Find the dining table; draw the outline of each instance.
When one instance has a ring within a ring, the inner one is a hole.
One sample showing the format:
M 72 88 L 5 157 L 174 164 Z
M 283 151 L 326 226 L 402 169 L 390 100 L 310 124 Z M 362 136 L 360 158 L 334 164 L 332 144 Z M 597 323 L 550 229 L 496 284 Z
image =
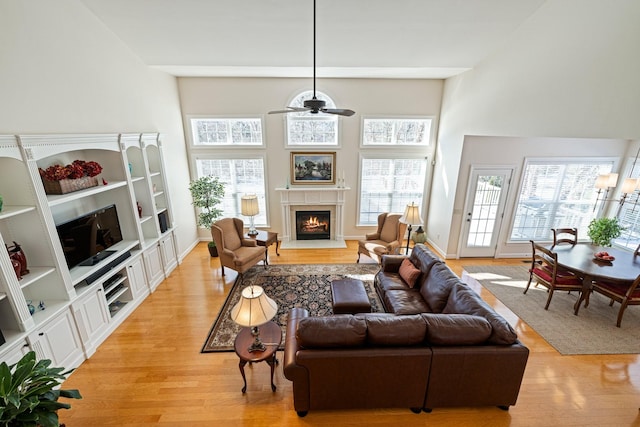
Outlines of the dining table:
M 581 304 L 584 300 L 587 308 L 593 281 L 602 281 L 624 283 L 631 285 L 640 274 L 640 257 L 632 251 L 609 247 L 604 247 L 586 243 L 581 243 L 574 245 L 555 245 L 548 248 L 557 254 L 557 262 L 559 266 L 572 272 L 582 278 L 582 291 L 574 306 L 574 314 L 577 315 Z M 606 252 L 615 258 L 612 262 L 598 259 L 594 255 L 599 252 Z

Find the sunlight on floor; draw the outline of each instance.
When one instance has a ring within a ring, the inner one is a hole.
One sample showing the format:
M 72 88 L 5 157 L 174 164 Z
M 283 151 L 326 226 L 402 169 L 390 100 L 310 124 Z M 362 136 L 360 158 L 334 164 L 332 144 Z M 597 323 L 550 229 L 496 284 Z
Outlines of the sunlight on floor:
M 528 281 L 514 279 L 508 276 L 488 272 L 484 272 L 470 273 L 465 271 L 466 275 L 478 281 L 484 280 L 488 280 L 492 283 L 500 285 L 507 286 L 524 289 L 526 286 Z M 543 289 L 535 287 L 533 283 L 530 289 L 540 290 L 544 290 Z

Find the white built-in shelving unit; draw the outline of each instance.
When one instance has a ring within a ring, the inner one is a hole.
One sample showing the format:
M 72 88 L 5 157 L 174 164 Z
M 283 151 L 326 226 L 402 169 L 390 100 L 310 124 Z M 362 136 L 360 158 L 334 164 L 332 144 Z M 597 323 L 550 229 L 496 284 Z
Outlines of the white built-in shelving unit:
M 125 134 L 15 135 L 0 136 L 0 192 L 5 202 L 0 214 L 0 247 L 18 242 L 26 254 L 29 272 L 18 280 L 6 250 L 0 250 L 0 329 L 5 341 L 0 347 L 0 361 L 15 362 L 27 351 L 34 350 L 40 358 L 48 358 L 57 366 L 73 368 L 92 355 L 102 342 L 170 273 L 177 265 L 171 207 L 163 164 L 161 139 L 158 133 Z M 123 240 L 109 248 L 115 253 L 93 265 L 68 268 L 55 225 L 115 203 Z M 103 167 L 98 186 L 61 195 L 46 194 L 38 171 L 54 164 L 68 165 L 76 159 L 97 162 Z M 31 315 L 29 304 L 37 308 Z M 138 203 L 142 208 L 142 216 L 138 210 Z

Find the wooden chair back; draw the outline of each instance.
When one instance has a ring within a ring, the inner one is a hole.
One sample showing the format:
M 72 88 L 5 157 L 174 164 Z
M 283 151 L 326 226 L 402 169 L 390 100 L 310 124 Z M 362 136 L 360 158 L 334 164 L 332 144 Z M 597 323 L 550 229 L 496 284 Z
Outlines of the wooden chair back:
M 550 292 L 544 309 L 547 310 L 555 290 L 570 291 L 582 291 L 582 280 L 572 273 L 558 267 L 557 260 L 557 254 L 551 250 L 530 240 L 532 247 L 532 260 L 530 270 L 530 279 L 523 293 L 526 294 L 531 284 L 534 280 L 538 284 L 545 286 Z
M 553 238 L 553 246 L 560 244 L 566 243 L 574 245 L 578 243 L 578 232 L 577 228 L 552 228 Z
M 622 318 L 626 307 L 630 305 L 640 305 L 640 274 L 631 285 L 622 283 L 612 283 L 608 282 L 594 281 L 592 285 L 592 290 L 605 296 L 611 299 L 610 306 L 615 302 L 621 303 L 621 306 L 618 313 L 616 326 L 620 327 Z

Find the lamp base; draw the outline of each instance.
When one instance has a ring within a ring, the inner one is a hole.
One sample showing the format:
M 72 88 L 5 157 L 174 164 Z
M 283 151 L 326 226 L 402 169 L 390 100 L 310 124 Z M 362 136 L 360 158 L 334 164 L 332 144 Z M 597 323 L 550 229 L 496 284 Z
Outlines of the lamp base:
M 254 340 L 252 344 L 248 347 L 248 351 L 251 353 L 257 351 L 265 351 L 266 347 L 259 337 L 259 330 L 257 326 L 253 327 L 251 327 L 251 333 L 254 338 Z
M 248 235 L 252 236 L 256 236 L 258 233 L 258 232 L 255 227 L 254 222 L 254 216 L 250 216 L 250 225 L 248 233 Z
M 409 254 L 409 247 L 410 239 L 412 228 L 411 224 L 409 224 L 408 227 L 407 244 L 405 254 L 406 255 L 408 256 Z

